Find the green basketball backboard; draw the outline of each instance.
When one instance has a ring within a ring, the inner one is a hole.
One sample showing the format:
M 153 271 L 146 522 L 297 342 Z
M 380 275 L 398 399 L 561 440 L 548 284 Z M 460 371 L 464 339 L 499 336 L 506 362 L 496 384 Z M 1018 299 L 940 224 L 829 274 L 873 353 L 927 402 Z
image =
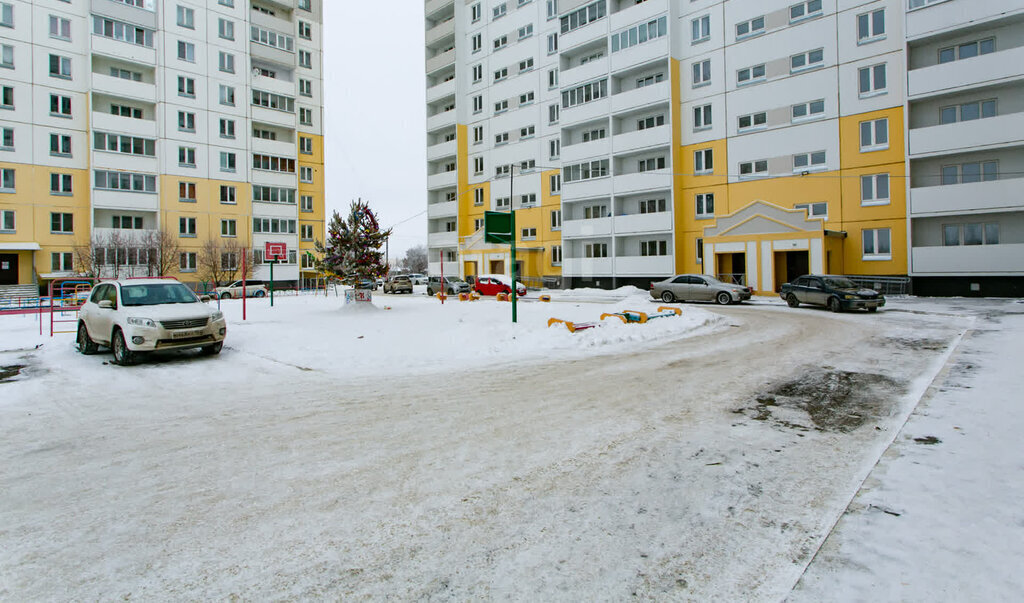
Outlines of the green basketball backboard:
M 489 243 L 506 244 L 511 244 L 513 240 L 513 226 L 512 213 L 487 211 L 484 216 L 484 240 Z

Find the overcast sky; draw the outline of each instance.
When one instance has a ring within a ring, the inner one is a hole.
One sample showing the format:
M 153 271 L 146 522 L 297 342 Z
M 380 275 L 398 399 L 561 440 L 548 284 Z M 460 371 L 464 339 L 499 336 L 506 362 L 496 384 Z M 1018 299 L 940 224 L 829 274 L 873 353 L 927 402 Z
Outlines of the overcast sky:
M 390 243 L 390 258 L 403 257 L 407 248 L 426 243 L 426 187 L 424 25 L 422 5 L 417 2 L 398 1 L 388 10 L 388 3 L 332 0 L 324 2 L 324 131 L 326 147 L 326 204 L 328 221 L 334 210 L 346 215 L 350 201 L 360 197 L 369 202 L 383 227 L 396 225 Z M 382 19 L 382 7 L 388 14 Z

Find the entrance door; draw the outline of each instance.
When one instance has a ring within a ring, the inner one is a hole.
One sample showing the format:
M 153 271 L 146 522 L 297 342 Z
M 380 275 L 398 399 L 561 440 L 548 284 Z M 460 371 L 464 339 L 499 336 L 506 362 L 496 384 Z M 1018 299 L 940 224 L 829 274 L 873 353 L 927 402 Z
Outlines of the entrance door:
M 18 254 L 0 254 L 0 285 L 14 285 L 18 284 Z
M 504 274 L 504 260 L 490 260 L 490 274 Z
M 773 254 L 774 264 L 774 281 L 775 291 L 777 292 L 781 289 L 781 285 L 788 282 L 793 282 L 796 278 L 809 273 L 809 255 L 807 250 L 799 251 L 778 251 Z

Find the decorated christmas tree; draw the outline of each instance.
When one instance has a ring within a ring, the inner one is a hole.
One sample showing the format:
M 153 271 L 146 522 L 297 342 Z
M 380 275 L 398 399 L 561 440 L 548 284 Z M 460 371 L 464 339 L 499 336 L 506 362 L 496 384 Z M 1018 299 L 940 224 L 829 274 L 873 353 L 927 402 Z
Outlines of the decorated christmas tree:
M 366 203 L 360 199 L 351 203 L 349 215 L 343 220 L 336 210 L 333 215 L 328 226 L 327 239 L 324 243 L 316 242 L 315 247 L 321 259 L 316 262 L 317 269 L 340 280 L 346 285 L 355 286 L 362 280 L 372 280 L 386 276 L 388 270 L 381 250 L 391 233 L 391 229 L 381 232 L 376 216 Z

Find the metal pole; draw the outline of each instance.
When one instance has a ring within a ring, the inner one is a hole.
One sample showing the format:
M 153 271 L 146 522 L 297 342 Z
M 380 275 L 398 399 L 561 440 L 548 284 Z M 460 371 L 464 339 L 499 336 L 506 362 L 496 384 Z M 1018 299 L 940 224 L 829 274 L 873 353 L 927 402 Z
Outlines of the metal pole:
M 513 324 L 517 322 L 517 299 L 516 260 L 515 211 L 513 208 L 514 163 L 510 165 L 510 197 L 509 201 L 510 219 L 510 235 L 511 287 L 512 320 Z
M 242 283 L 243 293 L 242 297 L 243 309 L 243 321 L 247 320 L 246 319 L 246 313 L 247 309 L 246 302 L 246 276 L 247 266 L 246 262 L 247 258 L 247 253 L 243 253 L 242 262 Z
M 273 273 L 274 265 L 276 264 L 276 260 L 270 261 L 270 306 L 273 307 L 274 303 L 274 280 Z
M 443 306 L 445 301 L 444 288 L 445 283 L 444 274 L 444 253 L 443 249 L 439 250 L 440 268 L 440 299 Z M 429 275 L 428 280 L 429 282 Z

